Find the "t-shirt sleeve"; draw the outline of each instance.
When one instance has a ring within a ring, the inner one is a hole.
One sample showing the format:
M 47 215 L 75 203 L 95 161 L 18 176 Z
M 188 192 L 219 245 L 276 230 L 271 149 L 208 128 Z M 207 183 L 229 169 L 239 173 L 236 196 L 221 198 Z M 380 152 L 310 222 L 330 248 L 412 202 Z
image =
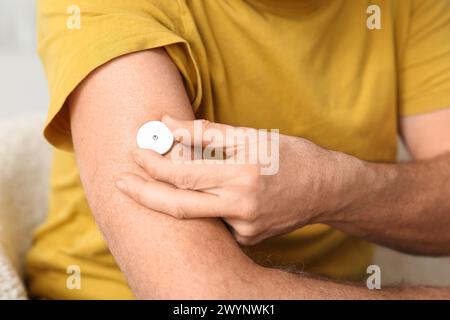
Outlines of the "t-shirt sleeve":
M 414 0 L 410 15 L 408 35 L 404 50 L 400 59 L 399 82 L 399 101 L 400 115 L 404 116 L 437 110 L 450 106 L 450 0 Z
M 155 0 L 117 0 L 113 1 L 93 0 L 79 0 L 75 2 L 68 0 L 39 0 L 37 10 L 38 40 L 38 51 L 47 77 L 50 94 L 50 104 L 44 134 L 48 141 L 56 147 L 67 150 L 73 150 L 68 112 L 64 105 L 69 95 L 88 74 L 101 65 L 119 56 L 129 53 L 163 46 L 182 74 L 194 111 L 199 106 L 201 95 L 199 72 L 189 44 L 182 36 L 183 29 L 179 1 Z

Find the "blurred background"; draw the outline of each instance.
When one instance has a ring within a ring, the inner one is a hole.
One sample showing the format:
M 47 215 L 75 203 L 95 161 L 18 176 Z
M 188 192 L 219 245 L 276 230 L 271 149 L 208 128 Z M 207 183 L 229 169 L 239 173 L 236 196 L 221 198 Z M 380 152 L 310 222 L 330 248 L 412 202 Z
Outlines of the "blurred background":
M 49 99 L 44 73 L 36 53 L 35 22 L 35 0 L 0 0 L 0 175 L 0 299 L 26 298 L 26 292 L 23 285 L 23 258 L 31 242 L 31 233 L 45 217 L 47 208 L 48 178 L 50 163 L 50 148 L 42 137 L 41 132 Z M 381 268 L 382 284 L 405 282 L 411 284 L 450 285 L 450 258 L 436 258 L 414 257 L 383 248 L 377 247 L 375 261 Z M 404 159 L 408 157 L 404 148 L 400 148 L 399 158 Z
M 27 295 L 23 284 L 24 270 L 24 257 L 31 243 L 31 236 L 36 227 L 42 222 L 46 215 L 47 209 L 48 181 L 51 149 L 42 137 L 41 132 L 49 99 L 44 73 L 36 53 L 35 8 L 35 0 L 0 0 L 0 195 L 0 299 L 25 299 Z
M 4 117 L 33 112 L 45 112 L 48 102 L 48 97 L 44 74 L 36 54 L 35 19 L 35 0 L 0 0 L 0 88 L 1 96 L 0 117 Z

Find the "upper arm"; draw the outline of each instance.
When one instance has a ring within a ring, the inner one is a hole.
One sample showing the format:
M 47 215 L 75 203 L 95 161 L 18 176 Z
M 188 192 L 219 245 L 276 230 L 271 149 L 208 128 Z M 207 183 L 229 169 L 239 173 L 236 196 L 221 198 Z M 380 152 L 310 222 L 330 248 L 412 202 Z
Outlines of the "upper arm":
M 235 278 L 232 274 L 236 269 L 244 271 L 253 265 L 239 248 L 221 222 L 215 219 L 181 221 L 139 206 L 116 189 L 114 185 L 114 177 L 124 171 L 144 174 L 132 160 L 131 151 L 136 148 L 135 135 L 140 125 L 149 120 L 160 119 L 163 113 L 186 119 L 194 118 L 179 72 L 162 48 L 130 54 L 116 59 L 95 70 L 79 85 L 69 100 L 71 132 L 81 178 L 90 206 L 111 250 L 134 292 L 140 297 L 179 298 L 200 297 L 206 295 L 206 290 L 216 290 L 208 295 L 221 294 L 223 277 L 230 277 L 230 285 Z
M 445 109 L 433 112 L 401 117 L 401 134 L 412 156 L 417 159 L 430 158 L 446 152 L 450 151 L 450 107 Z

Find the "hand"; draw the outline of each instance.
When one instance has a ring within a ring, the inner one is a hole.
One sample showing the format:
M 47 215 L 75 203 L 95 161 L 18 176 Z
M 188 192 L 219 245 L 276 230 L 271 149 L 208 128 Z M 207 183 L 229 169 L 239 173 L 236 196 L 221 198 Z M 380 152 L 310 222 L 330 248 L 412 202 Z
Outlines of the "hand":
M 343 161 L 347 156 L 326 150 L 304 139 L 271 133 L 259 136 L 260 131 L 248 128 L 237 128 L 204 120 L 182 121 L 165 116 L 162 120 L 171 130 L 179 142 L 168 156 L 164 157 L 150 150 L 138 149 L 133 154 L 135 161 L 149 174 L 150 179 L 127 173 L 122 174 L 116 182 L 117 187 L 140 204 L 159 212 L 171 215 L 179 219 L 220 217 L 229 225 L 234 236 L 239 243 L 246 245 L 252 245 L 272 236 L 286 233 L 307 224 L 321 222 L 322 215 L 341 210 L 347 205 L 347 199 L 341 196 L 341 192 L 349 184 L 348 165 Z M 253 160 L 264 158 L 255 156 L 255 152 L 262 155 L 261 148 L 265 145 L 271 145 L 270 152 L 265 154 L 265 164 Z M 195 157 L 186 156 L 186 152 L 190 153 L 192 145 L 194 149 Z M 272 160 L 267 171 L 267 159 Z M 237 138 L 230 141 L 229 136 Z

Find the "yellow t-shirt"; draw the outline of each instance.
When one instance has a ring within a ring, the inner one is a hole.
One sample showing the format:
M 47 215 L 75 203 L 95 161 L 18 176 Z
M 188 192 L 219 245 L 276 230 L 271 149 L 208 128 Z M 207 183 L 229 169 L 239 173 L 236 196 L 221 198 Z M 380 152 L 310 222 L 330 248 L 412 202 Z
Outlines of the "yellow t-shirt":
M 164 47 L 182 74 L 196 116 L 231 125 L 259 128 L 279 128 L 281 133 L 306 138 L 324 147 L 372 161 L 395 161 L 398 117 L 450 106 L 450 2 L 446 0 L 359 1 L 329 0 L 140 0 L 126 1 L 76 0 L 80 13 L 80 28 L 76 29 L 77 11 L 66 10 L 73 4 L 72 0 L 40 0 L 38 4 L 39 52 L 45 68 L 51 93 L 51 102 L 44 136 L 55 146 L 51 182 L 50 207 L 48 220 L 36 233 L 28 259 L 29 288 L 32 295 L 49 298 L 133 298 L 132 294 L 108 249 L 93 219 L 81 185 L 72 149 L 68 116 L 64 103 L 71 91 L 95 68 L 120 55 L 149 48 Z M 361 280 L 371 259 L 371 245 L 323 225 L 312 225 L 266 241 L 245 251 L 259 261 L 279 266 L 296 266 L 308 271 L 340 279 Z M 81 268 L 81 290 L 71 290 L 66 287 L 67 267 L 76 264 Z M 378 5 L 381 29 L 368 29 L 366 19 L 377 19 L 374 11 L 366 12 L 369 5 Z

